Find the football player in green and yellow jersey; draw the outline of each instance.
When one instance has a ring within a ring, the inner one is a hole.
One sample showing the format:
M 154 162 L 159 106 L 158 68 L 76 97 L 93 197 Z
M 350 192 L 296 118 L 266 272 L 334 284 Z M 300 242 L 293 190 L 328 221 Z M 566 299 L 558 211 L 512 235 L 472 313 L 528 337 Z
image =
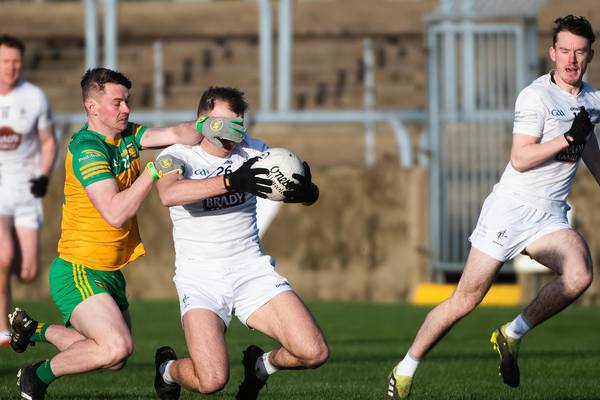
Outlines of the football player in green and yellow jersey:
M 50 271 L 50 287 L 52 296 L 63 317 L 64 325 L 48 325 L 31 319 L 23 310 L 17 309 L 9 316 L 12 330 L 11 345 L 16 352 L 23 352 L 33 341 L 48 342 L 57 347 L 59 353 L 52 358 L 23 368 L 17 374 L 22 397 L 35 400 L 44 398 L 48 385 L 58 377 L 90 371 L 101 368 L 120 369 L 132 352 L 133 348 L 124 279 L 120 269 L 145 253 L 138 230 L 136 213 L 159 174 L 152 162 L 142 168 L 139 155 L 143 149 L 162 147 L 177 143 L 193 145 L 201 140 L 202 122 L 185 123 L 168 128 L 150 128 L 129 122 L 130 108 L 128 102 L 131 83 L 122 73 L 103 68 L 97 68 L 86 71 L 81 82 L 83 99 L 88 121 L 71 139 L 65 161 L 66 173 L 62 214 L 61 237 L 58 246 L 59 256 L 52 263 Z M 243 120 L 231 125 L 232 134 L 243 135 Z

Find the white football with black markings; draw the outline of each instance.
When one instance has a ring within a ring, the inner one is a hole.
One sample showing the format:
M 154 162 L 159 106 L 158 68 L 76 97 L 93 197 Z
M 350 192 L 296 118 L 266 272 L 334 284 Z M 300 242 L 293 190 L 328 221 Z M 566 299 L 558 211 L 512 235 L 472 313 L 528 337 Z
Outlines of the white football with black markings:
M 259 159 L 252 165 L 252 168 L 264 168 L 270 172 L 266 176 L 272 183 L 272 192 L 267 194 L 267 198 L 274 201 L 282 201 L 284 198 L 283 192 L 287 190 L 289 182 L 300 183 L 291 175 L 296 174 L 304 176 L 304 168 L 302 160 L 296 154 L 289 150 L 284 148 L 270 148 L 258 156 Z M 265 178 L 265 174 L 260 174 L 257 177 Z

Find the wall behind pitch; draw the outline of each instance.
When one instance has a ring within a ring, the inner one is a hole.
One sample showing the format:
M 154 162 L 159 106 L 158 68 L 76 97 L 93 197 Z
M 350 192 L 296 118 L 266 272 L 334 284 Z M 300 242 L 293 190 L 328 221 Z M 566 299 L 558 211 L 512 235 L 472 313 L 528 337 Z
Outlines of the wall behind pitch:
M 419 280 L 426 265 L 427 221 L 427 173 L 422 169 L 401 170 L 395 164 L 371 169 L 350 167 L 313 168 L 313 176 L 321 188 L 321 198 L 315 206 L 285 205 L 269 229 L 264 240 L 265 250 L 276 258 L 278 271 L 289 278 L 292 284 L 303 297 L 317 299 L 395 301 L 407 299 L 413 285 Z M 171 279 L 174 271 L 174 256 L 171 235 L 172 228 L 167 209 L 161 205 L 154 191 L 144 203 L 139 214 L 139 225 L 148 255 L 124 268 L 128 284 L 128 292 L 131 298 L 175 298 L 174 286 Z M 13 278 L 15 298 L 48 298 L 48 269 L 51 261 L 56 255 L 56 245 L 59 237 L 63 174 L 53 176 L 50 193 L 45 200 L 46 220 L 42 230 L 41 274 L 33 285 L 23 285 Z

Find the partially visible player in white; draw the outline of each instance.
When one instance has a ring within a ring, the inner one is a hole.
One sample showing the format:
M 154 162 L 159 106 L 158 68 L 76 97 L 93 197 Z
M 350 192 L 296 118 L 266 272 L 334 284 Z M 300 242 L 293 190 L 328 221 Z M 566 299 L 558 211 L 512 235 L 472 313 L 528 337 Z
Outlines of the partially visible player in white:
M 181 386 L 191 391 L 208 394 L 221 390 L 228 381 L 229 371 L 225 332 L 234 314 L 244 325 L 276 340 L 281 346 L 267 353 L 256 346 L 247 347 L 243 357 L 245 377 L 235 398 L 255 400 L 269 375 L 280 369 L 317 368 L 328 359 L 328 347 L 322 333 L 308 309 L 294 292 L 286 279 L 275 271 L 273 259 L 262 252 L 256 220 L 256 196 L 264 197 L 271 190 L 269 181 L 256 176 L 267 171 L 251 167 L 255 157 L 268 148 L 265 144 L 246 135 L 241 142 L 232 141 L 226 134 L 227 125 L 242 118 L 247 107 L 242 92 L 234 88 L 210 87 L 202 96 L 197 114 L 211 118 L 203 124 L 212 128 L 203 130 L 206 139 L 196 146 L 175 145 L 163 150 L 157 159 L 157 167 L 163 175 L 157 186 L 162 203 L 170 207 L 176 255 L 176 271 L 174 280 L 178 291 L 183 327 L 190 357 L 177 360 L 171 347 L 162 347 L 156 351 L 155 388 L 160 399 L 178 399 Z M 318 199 L 318 189 L 311 181 L 309 167 L 305 164 L 305 178 L 287 192 L 285 201 L 312 204 Z
M 500 358 L 500 373 L 507 386 L 516 387 L 521 383 L 517 359 L 521 338 L 529 331 L 571 304 L 588 288 L 592 281 L 592 265 L 589 249 L 581 235 L 570 226 L 567 220 L 567 197 L 582 159 L 596 180 L 600 184 L 600 152 L 594 128 L 600 117 L 600 92 L 581 80 L 594 53 L 591 47 L 595 39 L 591 25 L 585 18 L 569 15 L 556 20 L 549 55 L 555 66 L 550 73 L 542 76 L 520 92 L 516 103 L 510 160 L 499 182 L 485 201 L 476 227 L 470 238 L 472 246 L 463 273 L 455 291 L 450 298 L 433 309 L 426 317 L 405 357 L 391 372 L 387 395 L 396 399 L 409 396 L 414 374 L 420 361 L 451 328 L 458 321 L 474 309 L 482 300 L 504 262 L 523 252 L 556 273 L 555 278 L 543 287 L 536 296 L 516 318 L 493 331 L 491 341 Z
M 15 259 L 19 260 L 18 275 L 23 282 L 32 282 L 36 276 L 38 269 L 38 257 L 39 229 L 42 222 L 42 203 L 41 198 L 45 195 L 49 178 L 56 154 L 56 144 L 49 106 L 45 95 L 40 88 L 20 78 L 22 63 L 25 47 L 22 41 L 10 35 L 0 35 L 0 315 L 0 346 L 8 346 L 10 339 L 7 316 L 11 305 L 10 286 L 10 277 Z

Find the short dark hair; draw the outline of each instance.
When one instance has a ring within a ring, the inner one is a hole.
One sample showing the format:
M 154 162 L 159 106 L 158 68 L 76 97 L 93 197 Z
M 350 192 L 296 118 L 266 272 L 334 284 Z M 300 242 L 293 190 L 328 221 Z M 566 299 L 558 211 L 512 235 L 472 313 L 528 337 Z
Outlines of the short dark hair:
M 243 92 L 235 88 L 229 87 L 211 86 L 202 94 L 197 111 L 198 116 L 202 114 L 213 110 L 215 105 L 215 100 L 219 100 L 227 102 L 231 111 L 238 115 L 242 115 L 243 116 L 248 107 L 248 104 L 245 100 Z
M 132 85 L 131 81 L 126 76 L 120 72 L 101 67 L 88 69 L 83 76 L 81 80 L 82 95 L 84 101 L 89 97 L 91 91 L 100 92 L 104 92 L 105 84 L 112 83 L 122 85 L 131 90 Z
M 567 31 L 578 36 L 581 36 L 588 39 L 590 49 L 595 40 L 595 36 L 591 24 L 585 17 L 581 16 L 578 17 L 571 14 L 564 17 L 558 18 L 554 21 L 555 25 L 553 31 L 553 48 L 556 44 L 558 32 Z
M 18 38 L 11 35 L 5 34 L 1 34 L 0 37 L 0 46 L 4 46 L 17 49 L 20 51 L 21 55 L 23 55 L 25 51 L 25 46 L 24 42 L 19 39 Z

